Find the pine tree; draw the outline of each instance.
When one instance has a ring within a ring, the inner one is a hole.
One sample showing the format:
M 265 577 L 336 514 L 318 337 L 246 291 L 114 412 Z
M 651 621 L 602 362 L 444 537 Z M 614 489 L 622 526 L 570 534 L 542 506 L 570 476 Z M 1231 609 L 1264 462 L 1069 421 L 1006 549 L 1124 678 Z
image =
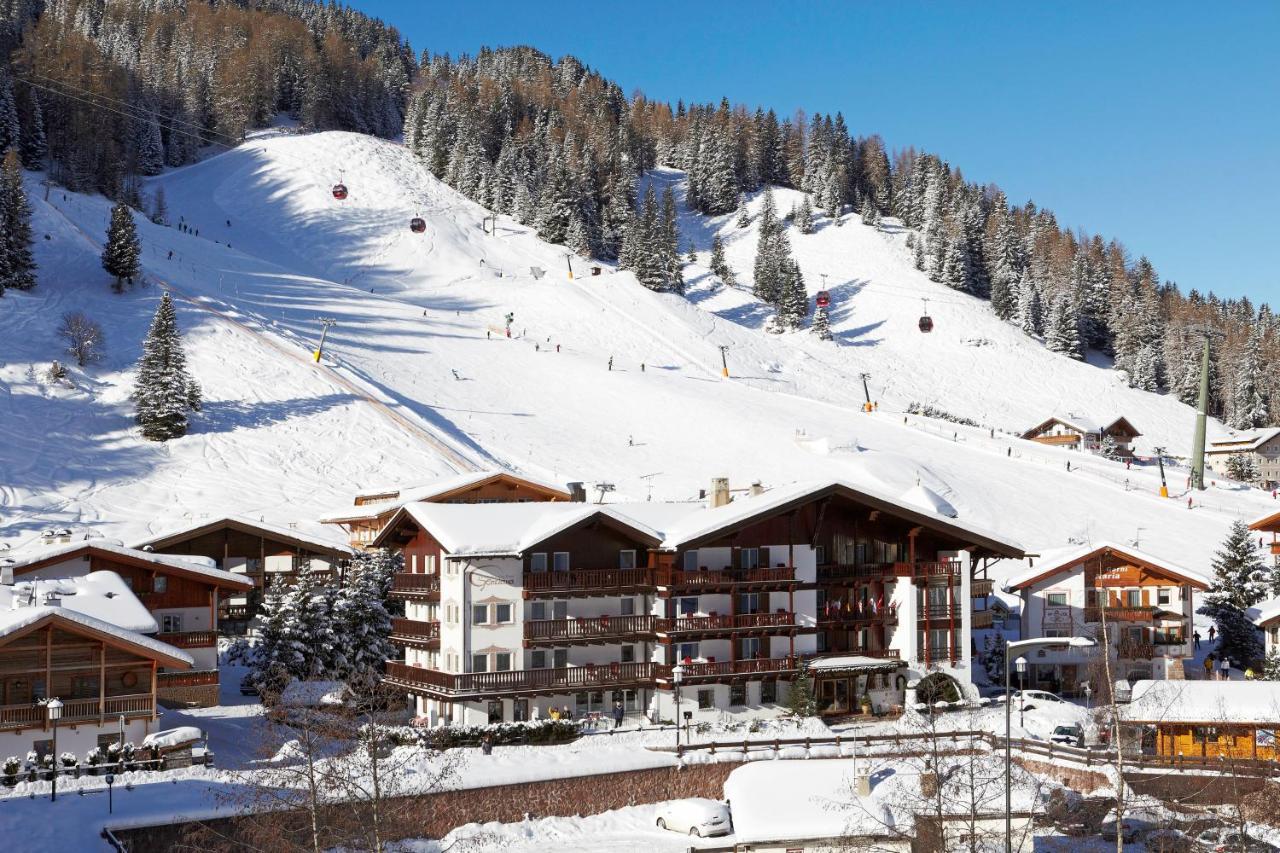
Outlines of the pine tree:
M 345 660 L 345 671 L 338 675 L 343 678 L 378 671 L 385 661 L 395 656 L 395 650 L 389 639 L 391 628 L 391 618 L 386 609 L 383 589 L 384 575 L 377 562 L 356 557 L 335 608 L 335 614 Z
M 40 170 L 44 168 L 48 150 L 42 107 L 39 96 L 34 89 L 26 87 L 26 120 L 21 123 L 20 155 L 23 166 L 30 170 Z
M 817 704 L 815 698 L 812 681 L 806 669 L 802 669 L 790 684 L 787 703 L 787 708 L 794 716 L 803 718 L 814 716 L 817 711 Z
M 281 659 L 292 675 L 301 680 L 323 676 L 335 669 L 333 660 L 338 643 L 334 628 L 333 597 L 319 582 L 314 572 L 304 569 L 298 572 L 294 584 L 284 595 L 281 647 Z
M 187 412 L 199 408 L 198 387 L 187 373 L 184 353 L 176 322 L 176 312 L 167 291 L 161 298 L 143 347 L 143 352 L 139 361 L 132 399 L 135 405 L 135 416 L 144 436 L 150 440 L 165 441 L 185 435 L 188 427 Z
M 28 290 L 36 285 L 35 271 L 36 267 L 31 248 L 30 210 L 23 186 L 21 169 L 17 153 L 11 149 L 4 157 L 0 170 L 0 295 L 7 289 Z
M 168 214 L 166 198 L 163 186 L 159 186 L 156 190 L 153 200 L 152 222 L 158 225 L 168 226 Z
M 1018 289 L 1017 306 L 1017 319 L 1024 333 L 1030 336 L 1039 334 L 1041 330 L 1041 305 L 1039 291 L 1031 278 L 1029 267 L 1023 270 Z
M 1259 477 L 1259 470 L 1252 457 L 1247 454 L 1235 454 L 1228 458 L 1225 467 L 1227 475 L 1238 482 L 1247 483 L 1255 483 Z
M 747 228 L 750 224 L 751 220 L 745 198 L 745 196 L 739 195 L 736 223 L 736 227 L 741 228 Z
M 1280 648 L 1273 647 L 1271 651 L 1267 653 L 1263 666 L 1261 678 L 1268 681 L 1280 681 Z
M 813 218 L 813 211 L 809 196 L 806 192 L 803 197 L 800 206 L 795 215 L 795 223 L 801 234 L 808 234 L 812 233 L 814 229 Z
M 122 203 L 118 203 L 113 207 L 102 259 L 103 268 L 116 279 L 114 286 L 117 291 L 123 290 L 123 281 L 127 280 L 131 283 L 139 271 L 139 262 L 141 249 L 131 211 L 128 206 Z
M 1243 521 L 1234 521 L 1223 544 L 1212 561 L 1215 576 L 1205 597 L 1208 601 L 1221 602 L 1243 611 L 1263 600 L 1272 591 L 1273 583 L 1266 568 L 1255 552 L 1253 534 Z
M 0 66 L 0 156 L 12 148 L 17 148 L 20 143 L 21 130 L 11 77 Z
M 1259 383 L 1262 368 L 1261 345 L 1262 336 L 1260 327 L 1255 327 L 1252 331 L 1237 366 L 1232 398 L 1231 426 L 1237 429 L 1246 430 L 1261 426 L 1267 423 L 1269 416 L 1267 400 L 1263 395 Z
M 872 196 L 869 194 L 864 196 L 861 211 L 861 220 L 864 225 L 873 226 L 878 226 L 881 221 L 881 214 L 880 210 Z
M 716 276 L 727 286 L 732 286 L 736 283 L 734 273 L 727 263 L 724 253 L 723 242 L 718 234 L 713 236 L 710 261 L 710 267 L 712 274 Z
M 808 302 L 807 293 L 798 264 L 788 256 L 782 267 L 781 296 L 777 307 L 776 322 L 780 330 L 794 330 L 802 327 L 808 311 Z
M 565 237 L 565 245 L 572 251 L 580 256 L 589 258 L 591 254 L 590 238 L 581 214 L 575 214 L 571 219 Z
M 954 289 L 969 292 L 971 275 L 968 247 L 962 235 L 957 234 L 947 240 L 945 254 L 940 276 L 941 282 Z
M 833 335 L 830 328 L 829 315 L 829 310 L 827 306 L 818 306 L 815 310 L 813 322 L 811 328 L 811 332 L 817 336 L 819 340 L 828 341 L 833 340 Z
M 1079 323 L 1069 296 L 1059 295 L 1052 303 L 1046 325 L 1046 348 L 1051 351 L 1060 353 L 1076 360 L 1082 360 L 1083 356 L 1080 340 Z
M 137 123 L 135 141 L 135 170 L 137 174 L 148 176 L 158 175 L 164 169 L 165 157 L 159 123 L 153 113 L 148 119 Z

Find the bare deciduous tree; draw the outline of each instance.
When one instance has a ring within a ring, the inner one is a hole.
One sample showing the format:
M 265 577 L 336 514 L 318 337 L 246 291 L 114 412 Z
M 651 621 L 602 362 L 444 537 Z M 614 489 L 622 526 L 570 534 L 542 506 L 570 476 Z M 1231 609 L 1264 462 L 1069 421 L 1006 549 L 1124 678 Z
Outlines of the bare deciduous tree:
M 75 358 L 78 365 L 82 367 L 102 359 L 105 348 L 105 337 L 100 325 L 83 312 L 76 311 L 64 313 L 57 335 L 67 343 L 67 352 Z

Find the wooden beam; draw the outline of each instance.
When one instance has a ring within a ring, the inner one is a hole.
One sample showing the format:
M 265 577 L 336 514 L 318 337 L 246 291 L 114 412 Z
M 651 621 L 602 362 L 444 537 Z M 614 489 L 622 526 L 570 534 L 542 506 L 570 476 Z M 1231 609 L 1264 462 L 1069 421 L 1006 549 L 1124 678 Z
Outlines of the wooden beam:
M 104 722 L 105 706 L 106 655 L 106 643 L 104 640 L 100 645 L 99 686 L 99 710 L 100 724 Z

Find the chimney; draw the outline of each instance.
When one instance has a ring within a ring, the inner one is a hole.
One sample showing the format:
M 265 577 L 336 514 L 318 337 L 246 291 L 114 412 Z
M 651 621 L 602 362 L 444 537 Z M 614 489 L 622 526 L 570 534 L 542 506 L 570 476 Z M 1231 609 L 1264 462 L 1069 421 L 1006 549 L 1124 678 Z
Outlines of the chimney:
M 13 568 L 12 565 L 6 563 L 0 567 L 0 585 L 7 586 L 13 586 L 14 582 Z
M 761 482 L 759 481 L 754 481 L 750 487 L 750 496 L 758 496 L 763 494 L 765 490 Z
M 587 498 L 585 488 L 583 482 L 568 482 L 567 486 L 570 496 L 571 502 L 581 503 L 585 503 Z
M 731 501 L 729 485 L 729 479 L 726 477 L 718 477 L 711 480 L 710 501 L 709 508 L 715 508 L 727 505 Z
M 49 591 L 44 594 L 44 605 L 50 607 L 61 607 L 61 596 L 55 591 Z

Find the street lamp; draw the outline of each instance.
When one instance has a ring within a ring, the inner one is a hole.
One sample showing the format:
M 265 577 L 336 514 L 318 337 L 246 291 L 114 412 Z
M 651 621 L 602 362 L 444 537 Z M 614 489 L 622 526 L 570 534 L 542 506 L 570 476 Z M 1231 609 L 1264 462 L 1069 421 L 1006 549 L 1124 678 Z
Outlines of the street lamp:
M 1005 819 L 1006 853 L 1012 853 L 1011 798 L 1011 704 L 1010 700 L 1011 680 L 1010 656 L 1019 651 L 1046 650 L 1061 650 L 1069 648 L 1088 648 L 1096 645 L 1095 641 L 1082 637 L 1070 637 L 1068 638 L 1053 638 L 1031 639 L 1011 642 L 1006 644 L 1005 653 L 1005 704 L 1006 708 L 1005 743 Z
M 1024 678 L 1027 667 L 1027 662 L 1025 657 L 1018 657 L 1015 661 L 1015 666 L 1019 676 L 1019 688 L 1020 728 L 1025 728 L 1025 689 Z
M 672 677 L 674 686 L 676 709 L 676 740 L 677 750 L 679 750 L 680 742 L 680 719 L 681 687 L 685 671 L 682 665 L 678 664 L 672 669 Z
M 58 758 L 57 743 L 57 725 L 63 711 L 63 703 L 57 698 L 52 698 L 46 704 L 48 717 L 52 724 L 52 746 L 53 770 L 51 778 L 52 788 L 51 801 L 56 801 L 57 791 Z
M 1091 704 L 1091 695 L 1092 691 L 1091 684 L 1087 681 L 1082 684 L 1083 693 L 1084 691 L 1086 698 L 1086 710 L 1090 710 Z

